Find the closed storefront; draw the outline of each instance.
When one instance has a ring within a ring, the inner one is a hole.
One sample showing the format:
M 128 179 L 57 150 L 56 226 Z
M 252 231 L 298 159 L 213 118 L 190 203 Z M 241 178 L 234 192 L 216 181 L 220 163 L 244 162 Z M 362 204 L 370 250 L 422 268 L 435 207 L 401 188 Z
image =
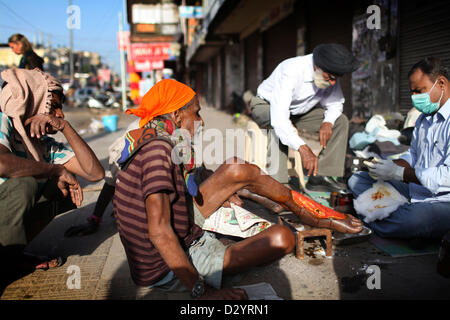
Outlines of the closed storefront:
M 258 71 L 259 71 L 258 66 L 258 52 L 262 52 L 262 48 L 260 48 L 262 39 L 260 31 L 256 31 L 251 35 L 244 40 L 245 62 L 245 90 L 251 90 L 255 94 L 258 86 L 260 85 L 262 75 L 259 76 Z
M 352 31 L 353 7 L 352 2 L 336 1 L 327 0 L 325 1 L 306 1 L 305 5 L 306 31 L 306 54 L 311 53 L 316 46 L 322 43 L 339 43 L 351 50 L 352 46 Z M 344 107 L 344 113 L 351 116 L 351 75 L 347 74 L 342 77 L 340 81 L 343 93 L 346 100 Z
M 263 33 L 264 60 L 263 61 L 264 78 L 268 77 L 280 62 L 288 58 L 295 57 L 296 55 L 297 31 L 296 24 L 296 16 L 292 14 L 279 22 Z
M 425 2 L 416 0 L 414 1 L 399 1 L 400 46 L 400 70 L 399 89 L 400 101 L 400 113 L 405 114 L 413 107 L 411 102 L 410 93 L 407 75 L 412 66 L 417 62 L 425 57 L 432 56 L 441 58 L 446 66 L 450 66 L 450 2 L 443 0 Z

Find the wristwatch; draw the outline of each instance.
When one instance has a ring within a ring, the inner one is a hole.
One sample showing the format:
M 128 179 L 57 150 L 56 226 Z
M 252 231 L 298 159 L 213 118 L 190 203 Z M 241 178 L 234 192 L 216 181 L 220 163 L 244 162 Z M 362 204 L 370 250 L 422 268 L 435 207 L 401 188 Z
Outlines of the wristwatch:
M 191 291 L 191 297 L 194 299 L 198 299 L 204 294 L 205 290 L 205 282 L 203 277 L 201 276 L 200 275 L 197 281 L 194 285 Z

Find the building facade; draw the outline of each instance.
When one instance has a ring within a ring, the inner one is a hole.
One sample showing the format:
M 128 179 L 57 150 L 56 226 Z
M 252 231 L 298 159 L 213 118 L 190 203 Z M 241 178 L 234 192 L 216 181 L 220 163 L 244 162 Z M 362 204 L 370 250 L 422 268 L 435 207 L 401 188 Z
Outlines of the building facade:
M 344 111 L 350 119 L 367 119 L 374 114 L 387 114 L 398 111 L 404 115 L 412 108 L 407 78 L 407 74 L 412 65 L 424 57 L 432 55 L 439 57 L 450 66 L 450 3 L 442 0 L 427 2 L 416 0 L 407 1 L 397 0 L 350 1 L 276 0 L 270 1 L 250 0 L 203 0 L 203 19 L 199 20 L 194 33 L 186 43 L 183 65 L 183 80 L 193 86 L 207 105 L 226 110 L 232 101 L 232 92 L 242 95 L 248 89 L 255 94 L 258 86 L 283 59 L 311 53 L 317 44 L 331 42 L 343 44 L 353 52 L 361 64 L 360 69 L 350 75 L 346 75 L 340 80 L 345 99 Z

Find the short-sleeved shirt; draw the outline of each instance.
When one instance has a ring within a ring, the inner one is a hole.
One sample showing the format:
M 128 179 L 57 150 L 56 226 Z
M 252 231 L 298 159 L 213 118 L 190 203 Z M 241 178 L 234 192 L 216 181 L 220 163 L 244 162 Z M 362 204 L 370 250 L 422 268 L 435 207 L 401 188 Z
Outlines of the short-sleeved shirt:
M 142 147 L 137 153 L 126 169 L 119 172 L 116 183 L 116 188 L 113 203 L 120 237 L 126 253 L 133 281 L 140 286 L 149 286 L 162 279 L 170 270 L 168 266 L 150 240 L 148 230 L 148 219 L 145 202 L 149 195 L 163 192 L 168 194 L 171 208 L 171 224 L 181 246 L 185 251 L 193 241 L 201 237 L 204 231 L 189 218 L 185 187 L 181 167 L 173 163 L 171 158 L 172 146 L 168 141 L 155 139 Z
M 16 156 L 27 159 L 28 155 L 19 134 L 14 128 L 11 120 L 8 116 L 1 112 L 0 113 L 0 144 L 6 147 Z M 74 152 L 70 148 L 65 147 L 63 143 L 56 142 L 53 138 L 47 136 L 43 136 L 40 141 L 44 147 L 43 159 L 46 163 L 57 164 L 64 164 L 74 156 Z M 7 180 L 7 178 L 0 177 L 0 184 Z

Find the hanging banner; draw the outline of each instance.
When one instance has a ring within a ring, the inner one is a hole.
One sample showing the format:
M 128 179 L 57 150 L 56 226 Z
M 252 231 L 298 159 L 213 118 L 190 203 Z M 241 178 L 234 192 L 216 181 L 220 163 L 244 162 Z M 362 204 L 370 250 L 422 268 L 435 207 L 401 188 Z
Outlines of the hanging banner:
M 134 63 L 134 68 L 136 72 L 149 72 L 155 70 L 160 70 L 164 69 L 164 61 L 162 60 L 144 60 L 138 61 L 140 60 L 135 60 Z
M 136 61 L 155 60 L 166 60 L 170 58 L 170 52 L 171 44 L 163 42 L 161 43 L 131 43 L 131 58 Z
M 179 17 L 182 18 L 187 18 L 187 19 L 191 18 L 200 19 L 204 18 L 203 13 L 203 8 L 200 6 L 180 6 L 178 7 L 179 11 Z

